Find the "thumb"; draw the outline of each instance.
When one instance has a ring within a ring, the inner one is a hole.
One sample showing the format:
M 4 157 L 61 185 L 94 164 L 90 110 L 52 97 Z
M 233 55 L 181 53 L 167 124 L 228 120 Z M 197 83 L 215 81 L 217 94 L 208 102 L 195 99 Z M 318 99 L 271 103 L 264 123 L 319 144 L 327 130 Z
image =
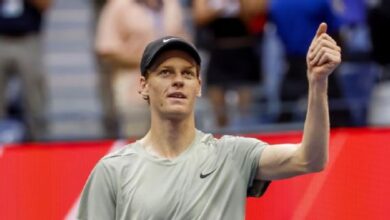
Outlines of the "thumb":
M 319 26 L 316 33 L 316 38 L 320 36 L 321 34 L 326 33 L 327 29 L 327 24 L 323 22 L 319 25 Z

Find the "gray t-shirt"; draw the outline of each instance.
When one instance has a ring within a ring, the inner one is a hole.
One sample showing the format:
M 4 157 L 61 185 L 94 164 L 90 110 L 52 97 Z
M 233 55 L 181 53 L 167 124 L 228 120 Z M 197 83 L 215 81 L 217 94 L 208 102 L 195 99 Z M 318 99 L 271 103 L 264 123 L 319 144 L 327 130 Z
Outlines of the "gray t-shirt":
M 109 220 L 113 219 L 120 220 L 172 220 L 176 219 L 185 220 L 199 219 L 206 220 L 230 219 L 234 220 L 245 219 L 246 196 L 261 196 L 270 182 L 266 181 L 254 181 L 260 155 L 267 144 L 256 139 L 231 136 L 224 136 L 218 140 L 211 135 L 197 131 L 196 137 L 190 147 L 176 158 L 172 160 L 157 158 L 146 152 L 138 141 L 126 146 L 118 151 L 110 154 L 101 159 L 92 172 L 83 190 L 79 208 L 78 219 L 83 220 Z

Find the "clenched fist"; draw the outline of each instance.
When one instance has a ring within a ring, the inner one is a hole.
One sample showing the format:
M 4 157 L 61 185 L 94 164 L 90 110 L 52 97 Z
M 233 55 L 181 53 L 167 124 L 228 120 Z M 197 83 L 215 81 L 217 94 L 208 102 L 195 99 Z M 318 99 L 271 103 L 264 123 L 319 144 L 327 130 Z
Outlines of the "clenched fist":
M 327 29 L 327 23 L 321 23 L 318 28 L 315 36 L 309 48 L 307 56 L 308 76 L 309 82 L 318 80 L 322 80 L 328 77 L 335 69 L 341 62 L 341 48 L 337 44 L 335 40 L 333 39 L 326 33 Z

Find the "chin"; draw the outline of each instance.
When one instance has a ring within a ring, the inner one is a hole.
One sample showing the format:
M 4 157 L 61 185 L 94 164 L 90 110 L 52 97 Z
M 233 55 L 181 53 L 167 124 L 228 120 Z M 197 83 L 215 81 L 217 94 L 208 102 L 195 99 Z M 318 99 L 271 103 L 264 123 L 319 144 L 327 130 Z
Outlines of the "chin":
M 166 115 L 168 118 L 173 119 L 182 119 L 188 117 L 191 113 L 188 111 L 181 109 L 173 109 L 168 111 L 167 111 L 163 114 Z

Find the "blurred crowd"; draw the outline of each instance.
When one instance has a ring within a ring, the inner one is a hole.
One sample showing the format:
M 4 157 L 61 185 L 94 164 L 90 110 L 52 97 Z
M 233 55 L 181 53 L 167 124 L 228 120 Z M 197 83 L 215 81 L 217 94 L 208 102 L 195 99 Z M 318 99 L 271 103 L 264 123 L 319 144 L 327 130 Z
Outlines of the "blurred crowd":
M 202 56 L 202 96 L 196 109 L 198 128 L 219 132 L 228 129 L 242 131 L 267 125 L 283 125 L 302 124 L 305 117 L 307 88 L 306 69 L 306 53 L 317 28 L 322 21 L 328 23 L 328 32 L 343 49 L 343 63 L 329 80 L 329 90 L 331 122 L 332 127 L 349 126 L 365 126 L 390 122 L 385 116 L 390 104 L 386 104 L 386 100 L 373 102 L 376 93 L 390 92 L 390 9 L 390 0 L 178 0 L 95 0 L 91 2 L 93 12 L 94 48 L 93 53 L 97 62 L 98 92 L 103 113 L 101 121 L 105 137 L 112 138 L 140 136 L 148 130 L 149 121 L 148 104 L 138 92 L 140 58 L 147 43 L 156 38 L 168 35 L 181 37 L 191 41 L 199 48 Z M 51 0 L 1 0 L 0 5 L 0 142 L 15 140 L 33 141 L 44 140 L 47 130 L 46 103 L 47 97 L 45 73 L 42 63 L 42 31 L 46 13 L 50 8 Z

